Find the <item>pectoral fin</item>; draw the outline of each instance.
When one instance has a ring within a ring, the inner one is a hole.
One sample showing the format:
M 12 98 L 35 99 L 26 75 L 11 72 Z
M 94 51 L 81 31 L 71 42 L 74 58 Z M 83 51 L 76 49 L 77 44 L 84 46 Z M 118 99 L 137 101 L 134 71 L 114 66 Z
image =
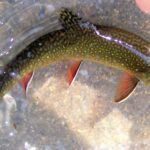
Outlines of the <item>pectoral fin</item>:
M 114 101 L 116 102 L 120 102 L 127 98 L 133 91 L 134 90 L 136 86 L 139 81 L 135 76 L 129 73 L 125 72 L 124 72 L 121 77 L 118 83 L 116 92 L 115 99 Z
M 75 61 L 68 67 L 67 72 L 67 81 L 69 82 L 69 86 L 71 84 L 78 70 L 81 63 L 81 61 Z
M 22 80 L 19 81 L 21 85 L 25 92 L 27 92 L 28 88 L 28 86 L 30 82 L 32 79 L 34 73 L 32 72 L 30 72 L 26 74 L 20 79 Z

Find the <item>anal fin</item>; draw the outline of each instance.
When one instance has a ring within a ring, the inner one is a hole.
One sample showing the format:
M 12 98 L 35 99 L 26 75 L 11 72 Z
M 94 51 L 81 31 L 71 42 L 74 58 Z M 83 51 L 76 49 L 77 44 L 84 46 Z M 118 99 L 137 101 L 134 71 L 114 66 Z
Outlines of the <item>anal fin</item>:
M 116 93 L 114 101 L 116 102 L 120 102 L 124 100 L 132 93 L 136 86 L 139 81 L 135 76 L 129 73 L 125 72 L 124 72 L 121 77 L 119 81 L 117 86 Z

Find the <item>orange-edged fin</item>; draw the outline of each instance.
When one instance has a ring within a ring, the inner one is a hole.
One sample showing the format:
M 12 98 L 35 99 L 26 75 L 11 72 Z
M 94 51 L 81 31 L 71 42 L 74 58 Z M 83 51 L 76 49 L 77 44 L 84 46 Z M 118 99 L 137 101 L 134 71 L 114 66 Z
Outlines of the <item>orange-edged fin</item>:
M 20 79 L 22 80 L 19 81 L 21 85 L 25 92 L 26 90 L 27 92 L 27 88 L 29 84 L 32 79 L 33 75 L 33 72 L 30 72 L 26 74 Z
M 132 93 L 136 86 L 139 81 L 135 76 L 129 73 L 125 72 L 124 72 L 121 77 L 118 83 L 117 89 L 116 91 L 115 100 L 113 101 L 118 102 L 120 102 L 124 100 Z
M 67 80 L 69 84 L 69 86 L 72 82 L 76 74 L 81 63 L 81 61 L 75 61 L 68 67 L 67 72 Z

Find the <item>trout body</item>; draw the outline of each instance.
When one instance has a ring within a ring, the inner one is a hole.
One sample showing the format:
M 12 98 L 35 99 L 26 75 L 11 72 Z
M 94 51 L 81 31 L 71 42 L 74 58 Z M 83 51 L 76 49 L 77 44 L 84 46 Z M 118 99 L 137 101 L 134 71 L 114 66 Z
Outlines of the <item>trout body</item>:
M 119 69 L 124 70 L 134 75 L 138 79 L 150 84 L 150 43 L 139 37 L 131 33 L 119 29 L 108 27 L 103 27 L 89 23 L 90 22 L 83 21 L 66 9 L 63 9 L 60 13 L 60 21 L 64 28 L 58 31 L 52 32 L 40 38 L 31 44 L 11 61 L 11 62 L 7 64 L 0 76 L 0 96 L 3 96 L 12 86 L 16 82 L 18 75 L 21 76 L 30 71 L 57 61 L 65 59 L 89 60 L 108 65 Z

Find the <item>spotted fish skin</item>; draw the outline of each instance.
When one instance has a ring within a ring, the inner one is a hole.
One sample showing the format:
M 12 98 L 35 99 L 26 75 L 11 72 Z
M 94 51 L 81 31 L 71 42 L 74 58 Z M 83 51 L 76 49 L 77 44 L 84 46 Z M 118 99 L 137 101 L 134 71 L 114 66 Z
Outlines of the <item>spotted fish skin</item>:
M 54 62 L 65 59 L 89 60 L 108 65 L 117 68 L 121 70 L 125 70 L 135 75 L 138 79 L 142 80 L 147 83 L 150 83 L 150 43 L 141 38 L 134 34 L 118 29 L 110 27 L 105 27 L 93 24 L 87 21 L 84 21 L 79 18 L 68 9 L 62 9 L 60 12 L 60 21 L 64 28 L 58 31 L 52 32 L 40 38 L 31 44 L 19 54 L 10 62 L 6 65 L 3 71 L 0 75 L 0 96 L 3 96 L 14 84 L 19 78 L 29 71 L 34 70 L 40 67 L 45 66 Z

